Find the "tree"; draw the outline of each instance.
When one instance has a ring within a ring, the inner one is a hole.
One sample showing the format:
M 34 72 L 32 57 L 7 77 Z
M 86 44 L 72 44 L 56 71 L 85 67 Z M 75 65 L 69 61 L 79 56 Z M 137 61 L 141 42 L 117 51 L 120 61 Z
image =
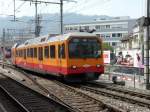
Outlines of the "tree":
M 109 50 L 113 52 L 114 50 L 114 48 L 107 43 L 103 43 L 102 46 L 103 46 L 103 50 Z

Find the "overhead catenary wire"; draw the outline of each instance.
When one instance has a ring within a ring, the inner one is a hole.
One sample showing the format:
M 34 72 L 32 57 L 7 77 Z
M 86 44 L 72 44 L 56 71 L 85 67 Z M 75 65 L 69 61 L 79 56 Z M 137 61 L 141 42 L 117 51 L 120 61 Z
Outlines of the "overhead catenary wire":
M 23 1 L 28 1 L 35 4 L 35 8 L 36 12 L 35 17 L 35 36 L 38 37 L 39 35 L 39 34 L 38 30 L 39 32 L 38 28 L 42 28 L 38 26 L 40 25 L 37 24 L 37 4 L 43 4 L 41 3 L 50 4 L 56 4 L 60 5 L 60 33 L 63 34 L 63 1 L 70 2 L 76 2 L 73 0 L 69 1 L 71 0 L 61 0 L 58 2 L 42 1 L 38 0 L 20 0 Z
M 25 1 L 19 5 L 15 10 L 16 13 L 26 2 L 27 1 Z

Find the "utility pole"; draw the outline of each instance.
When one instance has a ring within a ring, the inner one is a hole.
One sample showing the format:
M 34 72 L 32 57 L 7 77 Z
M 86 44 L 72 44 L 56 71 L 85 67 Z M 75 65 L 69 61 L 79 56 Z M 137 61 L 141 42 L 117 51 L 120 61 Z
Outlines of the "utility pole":
M 3 54 L 3 61 L 2 68 L 4 68 L 5 55 L 5 29 L 3 29 L 2 44 L 2 45 L 1 49 Z
M 148 26 L 150 25 L 146 26 L 144 30 L 145 34 L 144 38 L 145 36 L 144 41 L 144 60 L 145 60 L 144 64 L 145 62 L 144 67 L 144 75 L 146 79 L 146 89 L 150 89 L 150 80 L 149 82 L 150 75 L 149 77 L 150 73 L 149 66 L 149 60 L 150 62 L 149 58 L 149 54 L 150 44 L 149 46 L 150 38 L 150 26 Z M 150 18 L 150 0 L 147 0 L 146 7 L 146 17 L 149 18 Z
M 36 29 L 37 35 L 36 33 L 37 37 L 40 36 L 41 28 L 41 24 L 40 26 L 42 17 L 39 15 L 37 15 L 37 22 Z
M 38 22 L 37 17 L 38 19 L 37 14 L 38 16 L 37 7 L 37 0 L 35 2 L 35 37 L 38 37 L 39 36 L 38 29 L 37 20 Z
M 15 8 L 16 8 L 15 4 L 15 0 L 14 0 L 14 21 L 16 21 L 16 14 L 15 16 L 16 9 Z
M 63 0 L 60 0 L 60 33 L 63 34 Z
M 52 2 L 37 0 L 20 0 L 23 1 L 27 1 L 31 2 L 35 4 L 35 36 L 37 37 L 38 36 L 37 27 L 38 27 L 37 22 L 37 12 L 38 8 L 37 5 L 42 3 L 47 4 L 51 4 L 60 5 L 60 34 L 63 34 L 63 1 L 70 2 L 77 2 L 73 0 L 60 0 L 60 2 Z

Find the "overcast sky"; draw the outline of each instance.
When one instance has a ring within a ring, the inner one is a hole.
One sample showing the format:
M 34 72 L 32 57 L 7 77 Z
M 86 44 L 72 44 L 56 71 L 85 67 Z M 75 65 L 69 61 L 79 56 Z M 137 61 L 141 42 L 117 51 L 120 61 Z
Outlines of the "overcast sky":
M 88 15 L 99 15 L 118 16 L 129 16 L 133 18 L 137 18 L 143 16 L 145 13 L 145 0 L 75 0 L 73 1 L 77 1 L 77 3 L 71 2 L 64 2 L 64 12 L 67 13 L 76 13 Z M 18 8 L 21 4 L 21 6 L 16 12 L 16 16 L 34 16 L 35 13 L 34 4 L 31 4 L 30 6 L 30 2 L 24 2 L 20 0 L 16 0 L 16 8 Z M 1 17 L 3 13 L 4 14 L 12 15 L 13 13 L 13 1 L 15 0 L 0 0 L 0 11 Z M 50 4 L 50 5 L 43 4 L 39 4 L 38 7 L 38 13 L 58 13 L 59 11 L 59 6 Z M 45 1 L 53 1 L 57 2 L 60 0 L 42 0 Z M 74 0 L 70 0 L 72 1 Z

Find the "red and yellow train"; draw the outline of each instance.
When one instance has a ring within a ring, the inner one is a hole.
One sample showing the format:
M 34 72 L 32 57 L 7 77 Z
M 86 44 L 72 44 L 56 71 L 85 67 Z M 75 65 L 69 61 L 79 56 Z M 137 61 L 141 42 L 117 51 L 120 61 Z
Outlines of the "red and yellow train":
M 13 65 L 29 70 L 43 74 L 49 74 L 53 75 L 60 76 L 67 80 L 96 80 L 100 75 L 100 74 L 104 73 L 103 59 L 102 50 L 102 41 L 96 35 L 87 33 L 68 33 L 70 34 L 66 34 L 58 36 L 53 37 L 47 36 L 40 37 L 28 40 L 22 44 L 18 45 L 19 44 L 15 44 L 12 48 L 12 61 Z

